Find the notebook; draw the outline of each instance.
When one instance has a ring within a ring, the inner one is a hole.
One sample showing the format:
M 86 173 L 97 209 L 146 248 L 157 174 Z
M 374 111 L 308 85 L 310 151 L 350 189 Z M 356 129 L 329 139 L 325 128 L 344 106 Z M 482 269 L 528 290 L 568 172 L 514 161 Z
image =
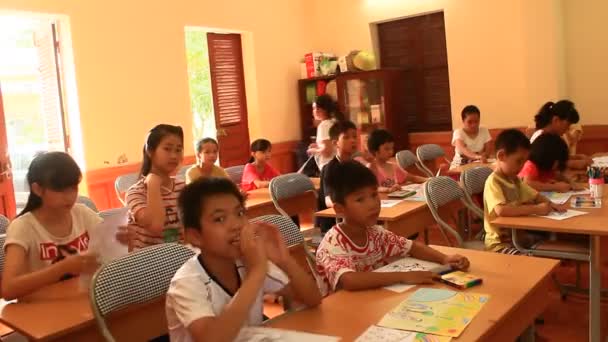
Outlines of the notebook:
M 416 195 L 416 191 L 400 190 L 389 193 L 388 196 L 390 198 L 405 198 L 410 197 Z

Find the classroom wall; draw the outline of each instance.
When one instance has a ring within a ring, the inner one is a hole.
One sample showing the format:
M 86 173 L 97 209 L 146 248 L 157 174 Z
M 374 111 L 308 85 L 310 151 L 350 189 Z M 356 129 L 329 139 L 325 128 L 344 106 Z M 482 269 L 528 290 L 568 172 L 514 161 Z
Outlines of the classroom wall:
M 605 33 L 606 12 L 608 14 L 608 2 L 604 0 L 565 1 L 563 2 L 564 22 L 564 35 L 567 47 L 566 52 L 567 89 L 568 93 L 577 106 L 581 114 L 582 122 L 586 124 L 604 124 L 608 123 L 606 111 L 608 107 L 608 98 L 605 85 L 608 78 L 608 37 Z
M 299 139 L 299 121 L 293 118 L 297 113 L 297 92 L 295 80 L 299 78 L 299 60 L 311 46 L 306 21 L 304 1 L 242 0 L 209 1 L 193 0 L 167 1 L 126 1 L 118 0 L 96 1 L 68 0 L 1 0 L 0 11 L 16 10 L 68 15 L 70 22 L 84 151 L 84 164 L 90 170 L 116 165 L 117 157 L 124 152 L 130 163 L 141 161 L 141 150 L 147 130 L 157 123 L 165 122 L 184 126 L 186 135 L 186 155 L 192 155 L 192 115 L 190 109 L 184 37 L 184 26 L 200 26 L 243 32 L 250 135 L 251 140 L 263 136 L 275 142 L 289 141 Z
M 313 4 L 315 28 L 313 44 L 317 50 L 333 51 L 342 55 L 353 49 L 373 49 L 369 24 L 443 10 L 445 19 L 453 124 L 457 127 L 460 123 L 460 111 L 465 105 L 473 103 L 479 106 L 482 111 L 482 123 L 491 128 L 518 126 L 532 121 L 533 115 L 544 102 L 564 95 L 563 44 L 561 37 L 561 0 L 521 0 L 499 1 L 473 0 L 314 0 Z

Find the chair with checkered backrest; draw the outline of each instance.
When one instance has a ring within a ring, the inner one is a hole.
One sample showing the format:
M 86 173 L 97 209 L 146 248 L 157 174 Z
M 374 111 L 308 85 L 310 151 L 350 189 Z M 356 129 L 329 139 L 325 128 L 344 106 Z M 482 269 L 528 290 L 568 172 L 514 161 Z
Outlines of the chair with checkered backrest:
M 6 240 L 6 236 L 5 234 L 1 234 L 0 237 L 0 276 L 2 275 L 3 271 L 5 258 L 4 245 Z
M 435 162 L 436 159 L 443 157 L 449 164 L 449 160 L 445 157 L 445 152 L 439 145 L 433 144 L 427 144 L 419 146 L 416 150 L 417 159 L 421 162 L 415 165 L 423 172 L 429 177 L 434 177 L 435 175 L 433 171 L 424 163 L 429 162 Z
M 138 181 L 140 176 L 139 173 L 130 173 L 128 174 L 122 175 L 116 178 L 115 183 L 115 191 L 120 202 L 124 205 L 126 205 L 126 200 L 125 195 L 129 188 L 133 185 Z
M 226 173 L 228 174 L 230 178 L 235 184 L 240 185 L 242 180 L 243 170 L 244 172 L 245 165 L 240 165 L 236 166 L 233 166 L 225 168 Z
M 192 250 L 183 245 L 172 243 L 166 243 L 145 248 L 117 259 L 102 266 L 94 275 L 91 282 L 89 294 L 92 309 L 99 328 L 106 341 L 115 341 L 105 321 L 106 315 L 131 305 L 145 303 L 165 295 L 169 287 L 171 279 L 180 267 L 195 254 Z
M 448 176 L 431 177 L 424 185 L 424 192 L 427 204 L 432 215 L 439 226 L 441 232 L 450 246 L 451 242 L 446 233 L 448 233 L 457 240 L 458 247 L 481 250 L 485 249 L 483 242 L 478 240 L 465 241 L 459 232 L 443 219 L 441 215 L 445 215 L 445 208 L 448 212 L 452 211 L 449 205 L 456 203 L 461 204 L 466 208 L 470 209 L 470 205 L 465 199 L 464 192 L 457 182 Z
M 473 196 L 483 194 L 484 189 L 486 180 L 493 173 L 492 169 L 485 167 L 477 167 L 468 169 L 461 173 L 460 179 L 464 192 L 466 200 L 472 205 L 472 209 L 478 216 L 483 217 L 483 207 L 480 208 L 473 199 Z
M 270 181 L 269 190 L 273 203 L 278 212 L 285 216 L 294 216 L 300 214 L 299 212 L 283 205 L 282 207 L 280 201 L 299 196 L 310 195 L 311 206 L 311 210 L 315 210 L 316 198 L 316 194 L 314 185 L 309 177 L 299 173 L 288 173 L 274 178 Z
M 419 162 L 417 158 L 411 151 L 407 150 L 404 150 L 397 152 L 396 157 L 397 162 L 400 167 L 405 170 L 413 166 L 417 166 Z
M 4 215 L 0 215 L 0 234 L 6 234 L 7 229 L 10 223 L 10 220 L 6 217 Z

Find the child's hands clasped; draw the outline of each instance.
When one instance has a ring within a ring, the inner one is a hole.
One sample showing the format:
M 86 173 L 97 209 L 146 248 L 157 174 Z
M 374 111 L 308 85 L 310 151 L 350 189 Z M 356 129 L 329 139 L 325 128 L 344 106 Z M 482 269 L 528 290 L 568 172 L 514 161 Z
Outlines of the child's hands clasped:
M 278 228 L 274 225 L 268 223 L 262 222 L 257 223 L 259 235 L 263 242 L 265 246 L 266 255 L 270 261 L 277 265 L 281 265 L 285 263 L 290 257 L 289 251 Z
M 240 245 L 241 251 L 246 268 L 251 272 L 256 270 L 265 274 L 267 270 L 267 258 L 265 245 L 259 233 L 259 225 L 248 224 L 241 230 L 240 239 Z
M 447 255 L 445 258 L 443 263 L 450 266 L 455 269 L 466 271 L 469 268 L 470 264 L 469 260 L 465 257 L 457 254 L 453 255 Z

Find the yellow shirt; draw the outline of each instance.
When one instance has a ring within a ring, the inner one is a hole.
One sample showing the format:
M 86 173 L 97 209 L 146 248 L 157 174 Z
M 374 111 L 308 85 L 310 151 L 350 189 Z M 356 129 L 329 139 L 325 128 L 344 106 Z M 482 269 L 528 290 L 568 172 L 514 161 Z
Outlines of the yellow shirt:
M 538 192 L 519 179 L 513 181 L 505 179 L 494 172 L 488 178 L 485 184 L 484 191 L 484 213 L 485 245 L 487 250 L 496 251 L 506 247 L 512 247 L 511 238 L 511 233 L 509 229 L 502 229 L 489 223 L 498 217 L 494 210 L 498 205 L 519 205 L 533 202 L 538 197 Z
M 194 165 L 188 169 L 186 173 L 186 184 L 188 184 L 194 181 L 195 180 L 203 177 L 201 170 L 197 165 Z M 218 177 L 229 178 L 229 176 L 224 169 L 214 164 L 210 175 L 212 177 Z

